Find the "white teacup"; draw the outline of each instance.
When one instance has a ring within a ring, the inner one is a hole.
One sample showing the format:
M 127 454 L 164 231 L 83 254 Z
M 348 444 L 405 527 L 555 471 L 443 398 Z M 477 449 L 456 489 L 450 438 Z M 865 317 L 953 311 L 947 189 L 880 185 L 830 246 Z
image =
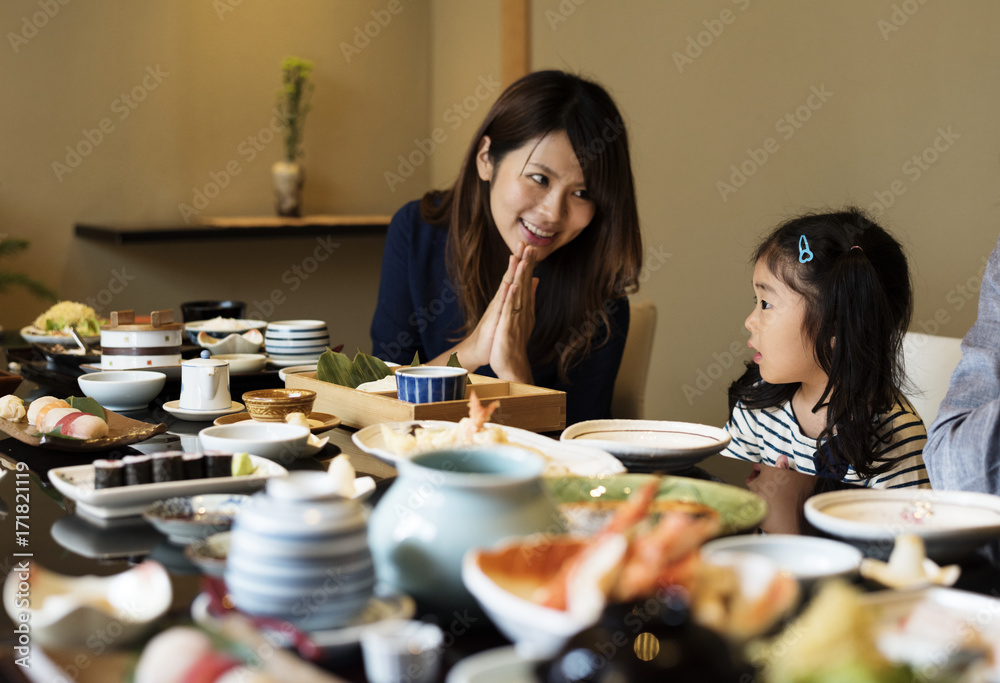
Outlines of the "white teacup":
M 227 361 L 210 358 L 209 351 L 202 351 L 202 358 L 190 359 L 182 362 L 181 392 L 179 402 L 180 409 L 198 411 L 224 410 L 230 408 L 232 403 L 229 385 L 229 366 Z

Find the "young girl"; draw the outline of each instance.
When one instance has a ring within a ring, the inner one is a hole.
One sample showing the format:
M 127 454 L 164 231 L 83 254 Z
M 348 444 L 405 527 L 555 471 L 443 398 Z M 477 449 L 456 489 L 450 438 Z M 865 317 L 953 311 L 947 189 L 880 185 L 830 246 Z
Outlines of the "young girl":
M 901 392 L 900 348 L 913 308 L 908 266 L 900 244 L 856 208 L 841 212 L 801 216 L 778 227 L 755 251 L 753 281 L 756 306 L 744 323 L 750 334 L 748 345 L 755 353 L 744 374 L 729 389 L 730 418 L 726 428 L 733 440 L 723 454 L 756 463 L 747 486 L 768 498 L 797 510 L 809 494 L 834 482 L 884 488 L 930 486 L 921 455 L 927 434 L 920 418 Z
M 510 86 L 496 101 L 470 143 L 454 186 L 405 205 L 393 218 L 387 235 L 377 307 L 371 328 L 375 356 L 407 365 L 418 352 L 422 362 L 443 365 L 454 351 L 465 368 L 509 380 L 562 390 L 567 392 L 567 423 L 607 416 L 628 329 L 629 313 L 627 294 L 637 289 L 642 250 L 627 136 L 623 120 L 610 96 L 597 84 L 561 71 L 531 73 Z

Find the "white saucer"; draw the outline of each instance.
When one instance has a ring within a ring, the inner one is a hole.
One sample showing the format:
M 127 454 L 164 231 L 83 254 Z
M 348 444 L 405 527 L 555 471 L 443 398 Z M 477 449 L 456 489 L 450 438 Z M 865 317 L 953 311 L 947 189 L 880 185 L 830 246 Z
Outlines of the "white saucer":
M 280 360 L 268 355 L 268 364 L 278 368 L 289 368 L 305 364 L 315 364 L 316 358 L 301 358 L 290 360 Z
M 179 400 L 175 400 L 163 404 L 164 410 L 182 419 L 190 421 L 211 421 L 219 417 L 230 414 L 239 412 L 245 409 L 244 405 L 233 400 L 229 408 L 218 410 L 190 410 L 184 409 L 179 406 Z

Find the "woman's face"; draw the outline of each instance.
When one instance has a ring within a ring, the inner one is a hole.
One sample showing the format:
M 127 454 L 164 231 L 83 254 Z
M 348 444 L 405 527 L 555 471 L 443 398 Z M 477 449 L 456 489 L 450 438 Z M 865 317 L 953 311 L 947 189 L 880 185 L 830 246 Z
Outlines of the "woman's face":
M 595 212 L 595 207 L 589 196 L 581 167 L 566 132 L 559 131 L 531 141 L 507 154 L 498 164 L 493 164 L 489 157 L 490 137 L 483 137 L 477 156 L 477 166 L 480 177 L 490 183 L 490 203 L 493 219 L 505 243 L 513 254 L 519 254 L 521 243 L 535 248 L 538 262 L 577 237 L 591 221 Z

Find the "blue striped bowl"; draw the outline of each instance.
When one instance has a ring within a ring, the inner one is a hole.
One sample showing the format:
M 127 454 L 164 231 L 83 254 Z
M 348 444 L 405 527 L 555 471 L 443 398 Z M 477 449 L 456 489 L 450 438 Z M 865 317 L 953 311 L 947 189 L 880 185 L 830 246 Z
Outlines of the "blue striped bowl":
M 412 403 L 426 403 L 464 399 L 468 371 L 463 368 L 444 366 L 420 366 L 416 367 L 403 367 L 396 370 L 398 399 Z

